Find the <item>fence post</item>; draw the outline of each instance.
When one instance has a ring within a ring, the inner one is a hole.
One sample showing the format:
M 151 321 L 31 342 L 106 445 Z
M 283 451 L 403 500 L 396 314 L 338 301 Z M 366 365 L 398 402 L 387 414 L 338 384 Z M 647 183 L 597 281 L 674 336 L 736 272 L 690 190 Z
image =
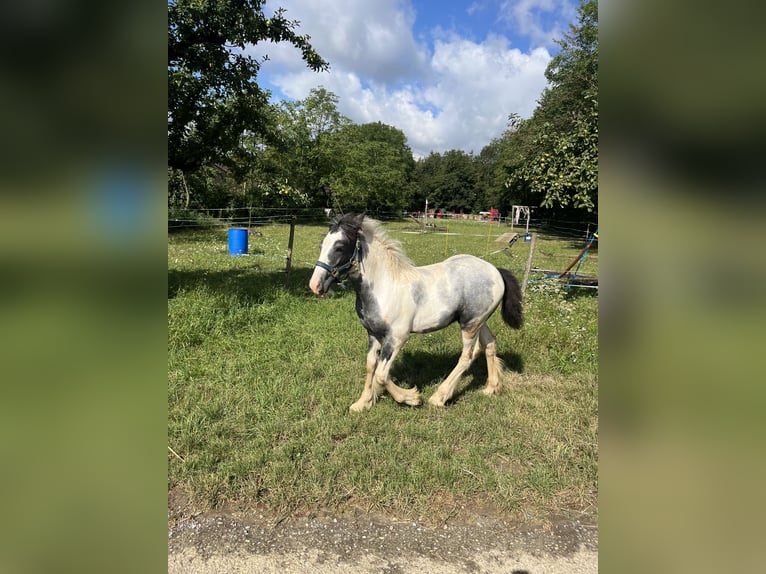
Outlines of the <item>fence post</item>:
M 536 240 L 536 232 L 533 232 L 532 234 L 529 254 L 526 266 L 522 284 L 521 289 L 522 298 L 523 298 L 527 284 L 529 275 L 531 268 L 535 246 Z
M 289 289 L 291 266 L 294 238 L 296 217 L 297 216 L 293 215 L 290 222 L 290 228 L 288 244 L 288 248 L 286 262 L 286 268 L 285 289 Z

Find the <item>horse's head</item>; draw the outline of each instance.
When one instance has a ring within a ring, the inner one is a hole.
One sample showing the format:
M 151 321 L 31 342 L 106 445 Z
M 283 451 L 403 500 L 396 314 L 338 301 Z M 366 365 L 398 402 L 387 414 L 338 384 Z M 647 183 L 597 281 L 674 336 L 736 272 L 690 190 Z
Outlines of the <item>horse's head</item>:
M 324 296 L 338 278 L 348 272 L 353 270 L 355 264 L 360 256 L 358 242 L 360 228 L 364 219 L 364 214 L 349 214 L 335 218 L 330 226 L 328 233 L 322 241 L 319 258 L 316 263 L 309 285 L 310 289 L 318 296 Z

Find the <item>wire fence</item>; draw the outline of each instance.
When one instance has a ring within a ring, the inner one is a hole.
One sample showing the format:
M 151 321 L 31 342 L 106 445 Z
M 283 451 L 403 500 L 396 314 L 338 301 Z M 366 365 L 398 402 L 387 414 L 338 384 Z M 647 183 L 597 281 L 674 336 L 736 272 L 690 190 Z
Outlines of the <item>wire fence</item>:
M 294 218 L 298 221 L 316 221 L 325 219 L 336 213 L 328 208 L 306 207 L 272 207 L 249 206 L 241 207 L 186 209 L 173 209 L 168 212 L 168 229 L 184 227 L 208 227 L 216 225 L 245 225 L 249 223 L 254 225 L 288 221 Z M 551 236 L 568 238 L 585 237 L 598 226 L 596 221 L 545 219 L 532 217 L 529 221 L 529 228 L 535 228 L 540 232 Z M 436 216 L 432 211 L 427 215 L 422 212 L 408 211 L 401 212 L 385 211 L 378 211 L 367 214 L 382 221 L 411 220 L 422 221 L 434 226 L 450 221 L 467 221 L 488 222 L 487 216 L 479 214 L 464 214 L 444 213 Z M 510 217 L 500 216 L 493 223 L 507 225 L 516 230 L 522 227 L 526 228 L 526 218 L 515 221 Z
M 597 258 L 598 246 L 597 223 L 590 221 L 545 220 L 537 218 L 517 223 L 502 217 L 492 223 L 483 218 L 451 217 L 449 213 L 438 218 L 418 212 L 402 213 L 380 212 L 371 215 L 383 221 L 411 224 L 394 231 L 405 233 L 432 233 L 445 235 L 445 246 L 450 236 L 475 237 L 487 237 L 485 257 L 504 252 L 517 259 L 516 265 L 522 265 L 530 283 L 553 279 L 566 283 L 567 287 L 598 288 Z M 292 263 L 313 265 L 313 262 L 295 261 L 293 257 L 293 238 L 296 225 L 325 225 L 334 214 L 330 209 L 316 208 L 265 208 L 253 206 L 224 208 L 175 210 L 168 213 L 168 233 L 185 230 L 240 227 L 248 229 L 248 233 L 258 233 L 258 227 L 279 224 L 290 224 L 290 239 L 285 251 L 278 254 L 260 254 L 261 257 L 283 260 L 288 283 Z M 460 232 L 450 231 L 451 221 L 475 222 L 477 232 L 466 232 L 466 225 Z M 507 235 L 506 245 L 501 247 L 494 243 L 490 252 L 490 237 L 494 235 Z M 528 244 L 528 252 L 517 246 Z M 521 260 L 528 257 L 525 266 Z M 485 225 L 491 226 L 484 233 Z M 562 243 L 569 247 L 562 250 Z
M 292 221 L 315 221 L 326 217 L 326 210 L 314 208 L 295 209 L 291 208 L 237 207 L 239 208 L 216 208 L 172 210 L 168 214 L 168 230 L 173 231 L 181 229 L 200 229 L 214 227 L 251 227 L 279 223 L 286 223 Z

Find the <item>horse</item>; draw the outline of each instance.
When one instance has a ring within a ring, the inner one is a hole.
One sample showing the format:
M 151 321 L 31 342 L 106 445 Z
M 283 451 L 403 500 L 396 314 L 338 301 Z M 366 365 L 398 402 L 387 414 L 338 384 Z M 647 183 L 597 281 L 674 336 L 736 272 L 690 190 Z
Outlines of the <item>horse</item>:
M 319 257 L 308 286 L 316 296 L 323 297 L 337 281 L 346 276 L 356 292 L 356 312 L 368 335 L 365 386 L 359 399 L 349 407 L 352 412 L 371 408 L 386 390 L 396 402 L 414 406 L 422 404 L 417 386 L 406 390 L 395 384 L 389 376 L 391 365 L 411 334 L 431 332 L 442 329 L 455 322 L 459 323 L 462 336 L 462 352 L 458 363 L 429 399 L 430 406 L 442 407 L 452 398 L 459 379 L 484 348 L 488 371 L 487 386 L 481 391 L 487 395 L 501 394 L 504 363 L 497 355 L 495 338 L 487 325 L 487 320 L 502 303 L 502 318 L 511 328 L 520 329 L 523 323 L 520 285 L 510 271 L 497 268 L 485 260 L 467 254 L 455 255 L 439 263 L 416 267 L 404 252 L 400 243 L 389 236 L 379 221 L 358 213 L 335 217 L 321 244 Z

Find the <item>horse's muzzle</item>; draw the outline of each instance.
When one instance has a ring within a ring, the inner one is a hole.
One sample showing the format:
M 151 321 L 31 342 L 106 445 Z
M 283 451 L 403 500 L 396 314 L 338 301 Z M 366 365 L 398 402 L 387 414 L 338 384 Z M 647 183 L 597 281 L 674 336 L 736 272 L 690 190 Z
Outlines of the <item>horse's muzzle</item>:
M 321 290 L 320 286 L 312 283 L 311 284 L 310 282 L 309 287 L 314 294 L 318 297 L 323 297 L 324 293 Z
M 309 283 L 309 287 L 314 294 L 318 297 L 323 297 L 328 290 L 333 280 L 332 276 L 324 270 L 318 267 L 313 270 L 314 271 Z

